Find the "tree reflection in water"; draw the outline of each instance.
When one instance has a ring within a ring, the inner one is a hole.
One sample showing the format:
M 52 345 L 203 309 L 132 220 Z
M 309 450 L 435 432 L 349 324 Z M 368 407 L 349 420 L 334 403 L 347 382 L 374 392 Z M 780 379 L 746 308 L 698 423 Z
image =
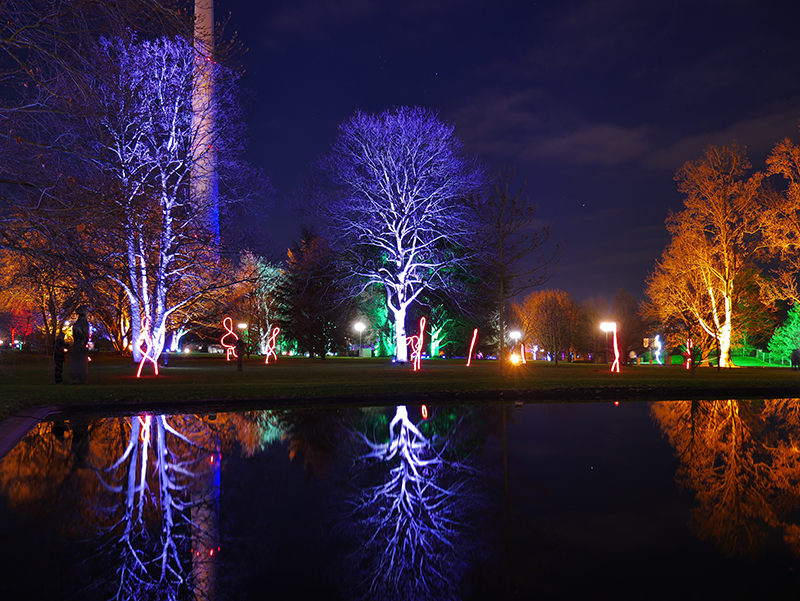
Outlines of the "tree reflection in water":
M 375 430 L 371 437 L 361 432 L 355 433 L 362 450 L 354 457 L 354 491 L 350 501 L 351 512 L 346 516 L 346 529 L 357 539 L 356 550 L 350 557 L 360 576 L 351 583 L 354 598 L 385 599 L 461 599 L 462 580 L 473 557 L 479 550 L 480 534 L 474 527 L 483 500 L 477 489 L 477 473 L 452 448 L 450 437 L 436 434 L 427 437 L 410 418 L 406 406 L 397 406 L 386 431 Z M 463 415 L 456 422 L 451 420 L 449 436 L 457 429 Z
M 69 427 L 42 423 L 0 463 L 0 489 L 8 498 L 9 507 L 16 512 L 49 516 L 57 506 L 62 534 L 74 539 L 99 538 L 102 545 L 85 569 L 103 575 L 82 591 L 82 597 L 125 599 L 214 599 L 217 587 L 217 563 L 221 548 L 218 532 L 221 449 L 248 456 L 276 437 L 275 421 L 268 411 L 206 417 L 143 415 L 122 419 L 101 419 L 86 425 L 73 419 Z
M 675 479 L 680 486 L 695 491 L 698 505 L 692 512 L 691 526 L 700 538 L 715 543 L 727 556 L 752 556 L 762 551 L 771 531 L 778 531 L 795 554 L 800 555 L 800 528 L 789 522 L 791 512 L 800 505 L 800 418 L 800 399 L 776 399 L 757 403 L 750 401 L 668 401 L 652 403 L 651 412 L 674 448 L 680 463 Z

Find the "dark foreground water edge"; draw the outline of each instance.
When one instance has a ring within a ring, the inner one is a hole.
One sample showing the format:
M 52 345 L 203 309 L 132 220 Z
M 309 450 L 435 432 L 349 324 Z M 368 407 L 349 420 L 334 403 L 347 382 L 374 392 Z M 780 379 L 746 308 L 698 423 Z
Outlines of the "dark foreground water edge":
M 127 417 L 88 418 L 78 415 L 40 424 L 0 463 L 0 574 L 3 599 L 260 599 L 276 597 L 343 599 L 401 599 L 594 598 L 602 595 L 625 599 L 722 598 L 793 599 L 800 595 L 800 452 L 800 399 L 762 401 L 660 401 L 651 403 L 504 405 L 420 405 L 168 415 L 148 413 Z

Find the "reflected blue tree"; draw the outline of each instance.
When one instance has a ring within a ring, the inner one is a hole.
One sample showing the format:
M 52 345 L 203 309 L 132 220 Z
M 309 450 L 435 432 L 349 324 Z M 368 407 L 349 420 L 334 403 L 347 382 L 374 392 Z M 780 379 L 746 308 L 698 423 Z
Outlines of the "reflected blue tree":
M 475 550 L 475 532 L 469 525 L 468 517 L 474 516 L 480 501 L 474 486 L 476 472 L 461 461 L 448 457 L 447 446 L 435 434 L 429 438 L 410 420 L 406 405 L 397 407 L 388 427 L 388 439 L 384 442 L 375 442 L 361 432 L 357 436 L 367 449 L 356 458 L 356 466 L 362 468 L 359 477 L 376 478 L 381 482 L 360 487 L 352 504 L 351 529 L 359 539 L 359 549 L 351 556 L 362 577 L 355 585 L 355 597 L 374 599 L 451 599 L 460 597 L 461 582 Z
M 105 488 L 123 501 L 120 505 L 111 504 L 106 510 L 119 516 L 106 529 L 109 536 L 107 551 L 116 567 L 117 581 L 113 599 L 144 599 L 175 600 L 188 598 L 213 599 L 216 580 L 217 521 L 219 497 L 219 454 L 217 450 L 203 449 L 195 436 L 188 436 L 172 426 L 164 415 L 142 415 L 130 418 L 130 434 L 127 446 L 118 460 L 109 467 L 98 471 Z M 191 555 L 191 577 L 185 560 Z

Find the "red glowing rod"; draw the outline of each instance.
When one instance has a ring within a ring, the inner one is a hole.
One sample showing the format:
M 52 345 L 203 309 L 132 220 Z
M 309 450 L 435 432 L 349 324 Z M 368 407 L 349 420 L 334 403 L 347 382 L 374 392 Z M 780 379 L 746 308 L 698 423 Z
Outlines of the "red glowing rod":
M 692 355 L 693 341 L 690 337 L 686 342 L 686 361 L 685 368 L 690 370 L 692 361 Z
M 475 345 L 478 333 L 478 328 L 475 328 L 473 332 L 472 340 L 470 346 L 468 359 L 467 363 L 467 367 L 471 366 L 471 361 L 473 353 L 474 345 Z
M 140 362 L 136 377 L 140 378 L 144 363 L 149 360 L 154 366 L 155 375 L 158 375 L 158 369 L 157 358 L 150 354 L 154 352 L 154 349 L 152 339 L 148 331 L 149 320 L 147 316 L 143 316 L 141 323 L 141 327 L 140 334 L 137 340 L 137 346 L 142 354 L 142 358 Z M 146 344 L 146 350 L 142 348 L 142 344 Z
M 238 335 L 233 331 L 232 324 L 232 317 L 225 317 L 223 321 L 223 326 L 227 332 L 222 337 L 220 341 L 221 345 L 226 349 L 226 360 L 230 362 L 231 357 L 238 358 L 235 348 L 235 344 L 226 343 L 226 338 L 233 336 L 234 340 L 238 340 Z

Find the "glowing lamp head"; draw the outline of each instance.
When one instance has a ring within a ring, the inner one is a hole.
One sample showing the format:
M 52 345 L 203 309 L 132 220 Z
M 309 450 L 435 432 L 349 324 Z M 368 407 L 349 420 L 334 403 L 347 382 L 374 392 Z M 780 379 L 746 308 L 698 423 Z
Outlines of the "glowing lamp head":
M 356 322 L 358 323 L 354 324 L 354 328 L 356 332 L 360 333 L 364 331 L 366 327 L 362 322 Z
M 614 322 L 604 322 L 600 324 L 600 329 L 605 332 L 611 332 L 616 331 L 616 323 Z
M 247 325 L 249 324 L 243 323 L 239 323 L 237 327 L 242 330 L 247 329 Z
M 516 341 L 520 339 L 521 337 L 521 332 L 514 330 L 509 333 L 509 335 L 512 339 Z

